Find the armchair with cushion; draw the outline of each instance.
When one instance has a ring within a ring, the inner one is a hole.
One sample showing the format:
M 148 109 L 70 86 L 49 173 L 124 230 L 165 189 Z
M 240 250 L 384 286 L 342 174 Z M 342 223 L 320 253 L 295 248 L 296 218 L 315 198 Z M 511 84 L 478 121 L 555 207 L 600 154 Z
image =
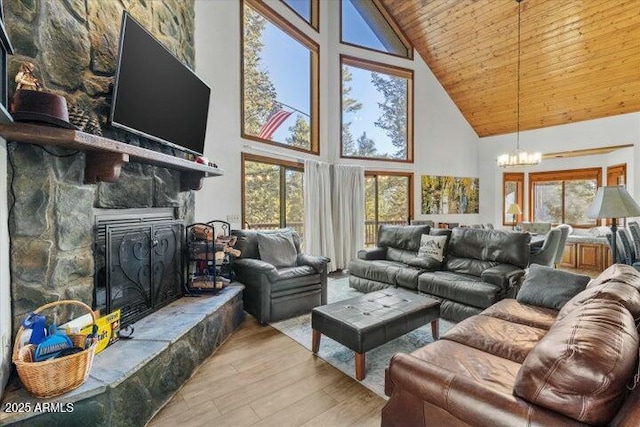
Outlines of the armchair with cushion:
M 535 264 L 549 266 L 553 266 L 557 255 L 562 235 L 562 229 L 558 228 L 554 228 L 547 233 L 543 244 L 541 248 L 532 249 L 530 256 L 530 264 Z
M 308 312 L 314 307 L 327 303 L 327 268 L 328 258 L 308 255 L 300 252 L 300 239 L 297 233 L 289 228 L 270 231 L 242 230 L 232 230 L 231 234 L 238 237 L 235 248 L 241 251 L 241 255 L 233 261 L 233 268 L 238 280 L 246 286 L 243 292 L 244 309 L 262 324 L 292 317 Z
M 561 230 L 561 234 L 560 241 L 556 255 L 554 261 L 554 267 L 561 263 L 564 255 L 564 251 L 568 237 L 572 232 L 574 228 L 567 224 L 561 224 L 556 227 Z

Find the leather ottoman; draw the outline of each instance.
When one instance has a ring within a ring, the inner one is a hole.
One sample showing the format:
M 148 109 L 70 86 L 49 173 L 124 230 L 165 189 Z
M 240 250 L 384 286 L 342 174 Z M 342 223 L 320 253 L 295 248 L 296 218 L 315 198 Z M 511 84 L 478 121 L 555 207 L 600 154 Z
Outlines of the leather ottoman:
M 318 353 L 321 334 L 326 335 L 355 352 L 356 372 L 356 379 L 361 380 L 365 378 L 365 353 L 372 349 L 431 322 L 433 339 L 438 339 L 438 319 L 440 315 L 440 302 L 432 298 L 399 288 L 391 288 L 326 305 L 317 307 L 312 310 L 312 353 Z

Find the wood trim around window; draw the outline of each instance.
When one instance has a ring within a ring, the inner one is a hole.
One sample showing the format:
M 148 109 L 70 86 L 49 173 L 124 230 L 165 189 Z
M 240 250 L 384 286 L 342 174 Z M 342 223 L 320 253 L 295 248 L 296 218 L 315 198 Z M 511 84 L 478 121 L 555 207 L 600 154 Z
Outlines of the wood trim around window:
M 316 32 L 319 32 L 319 0 L 309 0 L 311 9 L 310 13 L 311 17 L 311 22 L 308 21 L 294 9 L 286 1 L 282 0 L 280 1 L 297 16 L 312 27 Z
M 392 56 L 410 60 L 414 60 L 413 53 L 414 48 L 413 45 L 402 29 L 400 27 L 395 21 L 384 5 L 378 0 L 370 0 L 373 4 L 387 22 L 396 35 L 407 50 L 407 56 L 368 47 L 344 41 L 343 37 L 342 28 L 343 17 L 342 10 L 342 2 L 345 0 L 340 0 L 339 11 L 339 19 L 340 43 L 344 45 Z
M 287 168 L 303 172 L 304 170 L 304 164 L 299 162 L 289 161 L 242 152 L 241 157 L 240 177 L 241 181 L 241 225 L 243 229 L 246 222 L 245 211 L 245 199 L 246 195 L 245 186 L 245 163 L 246 161 L 263 163 Z
M 408 208 L 409 214 L 407 219 L 409 224 L 414 217 L 414 173 L 410 172 L 392 171 L 387 171 L 365 170 L 365 180 L 367 177 L 388 176 L 400 176 L 408 178 L 408 189 L 409 193 L 408 200 Z
M 240 92 L 241 138 L 247 139 L 293 150 L 320 155 L 319 132 L 320 109 L 319 104 L 319 75 L 320 45 L 261 1 L 257 0 L 241 0 L 240 5 L 240 46 L 241 50 L 240 61 Z M 309 150 L 261 138 L 256 135 L 250 135 L 245 132 L 244 105 L 244 8 L 246 4 L 274 25 L 305 47 L 310 50 L 310 96 L 311 100 L 310 113 L 310 132 L 311 146 Z
M 608 166 L 606 169 L 606 186 L 625 185 L 626 187 L 627 177 L 627 164 L 625 163 L 623 164 Z
M 530 221 L 535 222 L 534 211 L 534 184 L 539 182 L 556 181 L 565 181 L 578 180 L 595 179 L 599 188 L 602 184 L 602 168 L 598 167 L 599 168 L 588 168 L 568 170 L 563 170 L 542 172 L 530 173 L 528 174 L 529 186 L 529 217 Z M 585 228 L 599 225 L 599 221 L 595 220 L 593 224 L 569 224 L 576 228 Z M 564 215 L 564 191 L 562 195 L 563 211 L 563 217 Z
M 606 186 L 624 185 L 626 188 L 627 178 L 627 164 L 625 163 L 623 164 L 614 165 L 606 167 Z M 618 226 L 626 226 L 626 218 L 622 218 L 618 220 Z M 610 227 L 612 223 L 611 219 L 606 219 L 606 225 Z
M 524 173 L 503 173 L 502 190 L 502 224 L 505 226 L 514 226 L 523 220 L 524 209 Z M 516 190 L 516 202 L 520 207 L 523 213 L 523 214 L 517 215 L 516 222 L 509 221 L 505 221 L 506 210 L 509 208 L 505 204 L 506 195 L 505 191 L 507 182 L 516 182 L 517 187 Z
M 340 103 L 339 111 L 340 117 L 340 158 L 371 160 L 389 162 L 410 163 L 414 163 L 414 146 L 413 142 L 414 136 L 414 72 L 413 70 L 363 59 L 347 55 L 340 55 L 340 76 L 342 76 L 342 66 L 347 65 L 371 71 L 407 79 L 407 159 L 394 159 L 371 157 L 347 156 L 343 156 L 343 150 L 342 131 L 343 121 L 342 90 L 343 86 L 342 77 L 340 77 L 340 87 L 339 85 Z

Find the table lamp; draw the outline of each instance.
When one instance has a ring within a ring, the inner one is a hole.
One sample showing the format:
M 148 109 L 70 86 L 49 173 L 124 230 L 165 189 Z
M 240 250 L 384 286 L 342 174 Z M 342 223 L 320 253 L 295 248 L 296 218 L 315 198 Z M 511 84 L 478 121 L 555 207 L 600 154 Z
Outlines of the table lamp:
M 587 217 L 593 219 L 611 219 L 611 229 L 612 235 L 611 246 L 613 263 L 616 263 L 617 257 L 617 218 L 635 217 L 640 215 L 640 207 L 626 190 L 624 186 L 611 186 L 599 187 L 592 204 L 587 210 Z
M 514 215 L 513 216 L 513 224 L 512 229 L 516 229 L 515 228 L 517 221 L 517 215 L 523 214 L 518 204 L 516 203 L 512 203 L 508 208 L 506 213 Z

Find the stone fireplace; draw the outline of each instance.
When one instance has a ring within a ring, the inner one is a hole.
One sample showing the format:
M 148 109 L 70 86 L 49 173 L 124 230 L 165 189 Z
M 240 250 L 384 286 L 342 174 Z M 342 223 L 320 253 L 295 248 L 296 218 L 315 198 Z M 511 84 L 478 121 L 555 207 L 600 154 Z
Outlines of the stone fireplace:
M 153 247 L 153 254 L 164 248 L 173 251 L 172 260 L 180 252 L 181 224 L 193 222 L 193 196 L 191 192 L 180 192 L 180 177 L 178 172 L 153 166 L 132 163 L 125 166 L 117 183 L 83 184 L 84 154 L 61 151 L 51 154 L 36 146 L 10 142 L 8 153 L 12 179 L 9 183 L 11 212 L 9 226 L 11 241 L 11 260 L 14 330 L 25 314 L 47 302 L 66 298 L 77 299 L 97 308 L 108 307 L 103 288 L 95 288 L 95 272 L 103 271 L 104 254 L 94 253 L 100 242 L 100 232 L 106 233 L 105 217 L 120 219 L 133 216 L 133 222 L 142 222 L 139 208 L 145 208 L 147 213 L 141 216 L 152 221 L 138 227 L 149 242 L 159 238 L 168 246 Z M 149 279 L 161 280 L 165 289 L 169 279 L 176 286 L 167 300 L 175 299 L 179 292 L 180 274 L 174 267 L 166 276 L 164 268 L 135 279 L 142 287 Z M 126 280 L 127 275 L 132 276 L 131 271 L 118 268 L 110 275 L 118 280 Z M 115 235 L 122 232 L 122 224 L 117 221 L 109 226 L 109 232 Z M 164 226 L 152 225 L 154 216 L 165 220 Z M 152 260 L 158 266 L 166 260 L 159 255 Z M 110 255 L 115 262 L 119 252 Z M 128 241 L 118 247 L 130 246 Z
M 172 212 L 172 220 L 187 224 L 193 222 L 194 208 L 193 191 L 180 191 L 180 173 L 174 170 L 147 164 L 131 162 L 124 165 L 119 180 L 113 183 L 85 184 L 86 153 L 76 151 L 9 142 L 7 148 L 9 176 L 9 232 L 11 244 L 11 284 L 13 327 L 15 331 L 24 315 L 47 302 L 66 298 L 77 299 L 96 307 L 102 303 L 95 298 L 101 294 L 94 289 L 96 267 L 94 225 L 94 209 L 167 209 Z M 194 61 L 194 1 L 161 0 L 157 1 L 119 0 L 46 0 L 40 1 L 16 0 L 4 3 L 5 24 L 16 53 L 9 60 L 9 83 L 25 60 L 34 64 L 35 72 L 48 91 L 65 96 L 69 104 L 80 108 L 99 122 L 105 137 L 168 154 L 176 154 L 172 149 L 142 138 L 110 129 L 107 124 L 117 58 L 120 18 L 126 9 L 182 60 L 192 68 Z
M 181 296 L 184 277 L 182 271 L 182 250 L 184 237 L 184 225 L 182 221 L 174 219 L 173 209 L 151 208 L 152 209 L 97 210 L 95 225 L 95 275 L 94 300 L 95 308 L 106 314 L 120 308 L 122 327 L 130 324 Z

